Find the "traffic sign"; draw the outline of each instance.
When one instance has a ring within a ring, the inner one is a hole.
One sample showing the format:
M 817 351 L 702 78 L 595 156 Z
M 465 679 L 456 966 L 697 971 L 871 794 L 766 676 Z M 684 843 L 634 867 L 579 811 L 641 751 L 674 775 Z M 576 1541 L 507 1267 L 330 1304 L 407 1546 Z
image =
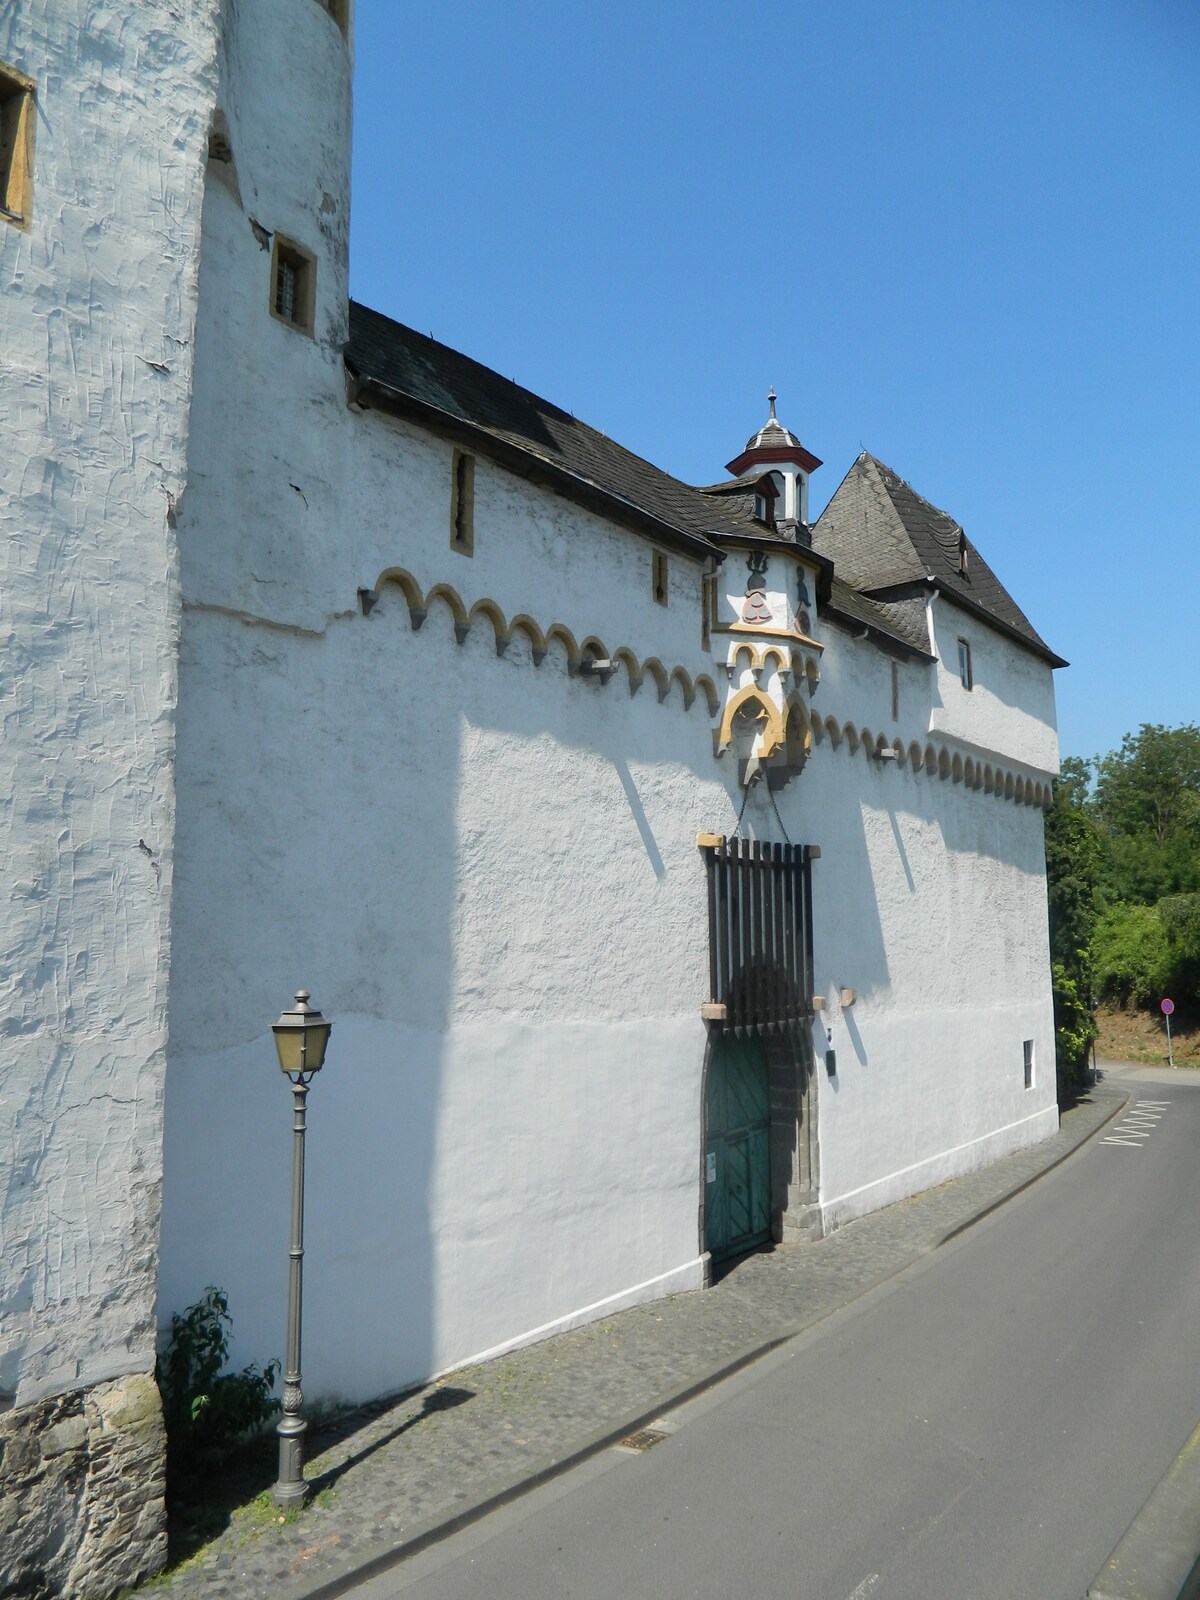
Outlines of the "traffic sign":
M 1169 998 L 1163 998 L 1161 1002 L 1161 1010 L 1164 1015 L 1169 1016 L 1173 1014 L 1175 1007 L 1173 1000 Z

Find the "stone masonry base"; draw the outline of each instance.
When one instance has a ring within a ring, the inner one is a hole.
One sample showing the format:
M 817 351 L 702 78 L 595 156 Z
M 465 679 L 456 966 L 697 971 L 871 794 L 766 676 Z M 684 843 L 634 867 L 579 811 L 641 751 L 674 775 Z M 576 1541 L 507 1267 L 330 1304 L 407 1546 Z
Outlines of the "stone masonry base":
M 165 1439 L 159 1395 L 151 1372 L 116 1379 L 85 1390 L 64 1394 L 0 1415 L 0 1597 L 27 1597 L 31 1600 L 104 1600 L 123 1586 L 134 1585 L 159 1570 L 166 1561 L 165 1490 Z

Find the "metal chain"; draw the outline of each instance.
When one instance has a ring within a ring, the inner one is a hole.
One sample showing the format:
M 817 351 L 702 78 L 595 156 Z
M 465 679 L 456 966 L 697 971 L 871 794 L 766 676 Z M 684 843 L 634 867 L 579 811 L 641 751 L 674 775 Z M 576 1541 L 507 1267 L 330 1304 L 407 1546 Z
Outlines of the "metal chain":
M 791 842 L 779 811 L 775 800 L 774 791 L 768 786 L 768 793 L 776 818 L 778 821 L 786 843 L 790 846 Z
M 745 790 L 741 807 L 738 813 L 736 824 L 730 838 L 737 838 L 739 834 L 743 817 L 749 797 L 751 786 L 748 785 Z

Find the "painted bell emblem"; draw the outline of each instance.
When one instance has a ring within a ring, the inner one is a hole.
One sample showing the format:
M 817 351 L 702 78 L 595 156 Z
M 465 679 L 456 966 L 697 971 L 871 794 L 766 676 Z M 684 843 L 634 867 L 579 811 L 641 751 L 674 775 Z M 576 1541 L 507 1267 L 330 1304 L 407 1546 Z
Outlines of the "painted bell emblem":
M 746 598 L 742 608 L 741 617 L 742 623 L 769 624 L 772 620 L 772 612 L 765 593 L 768 558 L 766 552 L 751 552 L 748 563 L 749 574 L 746 590 Z

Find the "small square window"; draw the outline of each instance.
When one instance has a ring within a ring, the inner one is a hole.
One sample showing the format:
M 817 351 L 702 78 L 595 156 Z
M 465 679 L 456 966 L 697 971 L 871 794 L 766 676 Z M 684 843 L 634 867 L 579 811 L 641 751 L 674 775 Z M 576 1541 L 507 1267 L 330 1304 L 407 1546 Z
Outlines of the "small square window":
M 0 64 L 0 217 L 16 227 L 28 228 L 32 206 L 34 111 L 35 95 L 33 82 L 13 68 Z
M 1024 1060 L 1024 1086 L 1027 1091 L 1033 1087 L 1034 1079 L 1034 1040 L 1025 1040 L 1023 1044 Z
M 971 650 L 968 640 L 960 637 L 957 641 L 958 661 L 958 668 L 960 681 L 964 689 L 969 690 L 973 689 L 973 678 Z
M 451 549 L 468 556 L 473 554 L 474 456 L 456 449 L 453 456 L 451 496 Z
M 302 332 L 312 334 L 314 320 L 316 263 L 314 255 L 301 246 L 277 234 L 273 239 L 270 311 L 275 318 Z
M 652 556 L 652 591 L 655 602 L 665 607 L 668 603 L 668 561 L 666 553 L 655 551 Z

